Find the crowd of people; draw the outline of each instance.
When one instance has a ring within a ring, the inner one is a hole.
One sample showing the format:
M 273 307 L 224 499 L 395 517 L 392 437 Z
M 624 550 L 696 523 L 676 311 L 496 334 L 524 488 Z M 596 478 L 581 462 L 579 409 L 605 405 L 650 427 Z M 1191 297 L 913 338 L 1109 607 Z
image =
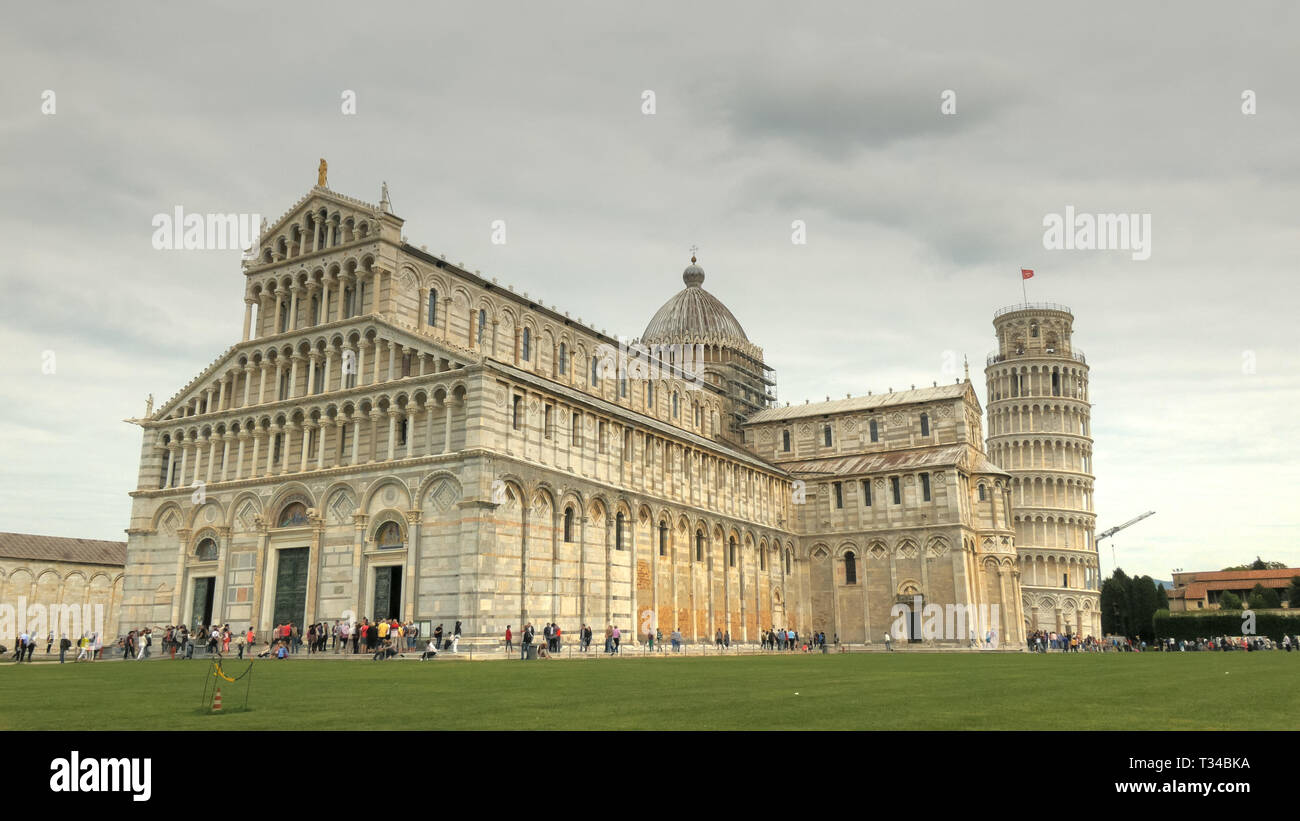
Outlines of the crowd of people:
M 1091 635 L 1081 636 L 1076 633 L 1061 633 L 1039 630 L 1029 634 L 1027 641 L 1029 650 L 1033 652 L 1045 653 L 1049 651 L 1072 652 L 1101 652 L 1106 649 L 1106 643 L 1097 639 Z

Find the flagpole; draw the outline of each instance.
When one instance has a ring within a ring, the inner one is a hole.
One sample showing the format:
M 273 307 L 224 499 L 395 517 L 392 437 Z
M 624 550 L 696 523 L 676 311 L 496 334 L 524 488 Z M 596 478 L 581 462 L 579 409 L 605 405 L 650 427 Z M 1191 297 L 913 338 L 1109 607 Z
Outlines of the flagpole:
M 1026 279 L 1022 270 L 1022 297 L 1024 301 L 1025 306 L 1027 307 L 1027 295 L 1025 283 Z

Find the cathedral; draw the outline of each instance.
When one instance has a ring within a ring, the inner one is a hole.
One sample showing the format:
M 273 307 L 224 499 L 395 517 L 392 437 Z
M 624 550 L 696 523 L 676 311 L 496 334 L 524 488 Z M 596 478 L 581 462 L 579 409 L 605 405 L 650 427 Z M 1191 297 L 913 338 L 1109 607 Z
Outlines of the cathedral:
M 966 646 L 967 634 L 925 634 L 920 616 L 934 606 L 991 609 L 1003 645 L 1020 646 L 1034 629 L 1099 631 L 1085 364 L 1069 345 L 1069 311 L 1013 311 L 995 320 L 1001 349 L 988 360 L 989 450 L 983 444 L 982 411 L 968 377 L 951 384 L 798 405 L 777 405 L 774 370 L 723 302 L 704 288 L 705 272 L 693 257 L 678 290 L 631 346 L 563 311 L 407 243 L 385 193 L 377 206 L 328 189 L 323 170 L 318 185 L 263 231 L 246 258 L 243 336 L 171 398 L 136 421 L 144 437 L 129 529 L 121 622 L 126 627 L 221 623 L 267 631 L 278 624 L 393 617 L 429 628 L 461 622 L 465 642 L 494 647 L 508 626 L 556 621 L 566 632 L 614 625 L 640 641 L 649 629 L 704 642 L 725 630 L 734 642 L 753 643 L 770 627 L 824 633 L 847 643 L 920 640 Z

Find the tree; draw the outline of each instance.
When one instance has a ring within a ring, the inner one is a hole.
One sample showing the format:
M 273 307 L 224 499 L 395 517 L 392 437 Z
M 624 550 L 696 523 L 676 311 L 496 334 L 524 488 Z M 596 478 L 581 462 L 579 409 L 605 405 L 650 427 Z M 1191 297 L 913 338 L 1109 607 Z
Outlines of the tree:
M 1167 588 L 1162 584 L 1157 584 L 1157 610 L 1170 610 Z
M 1287 597 L 1290 608 L 1295 609 L 1300 609 L 1300 576 L 1294 576 L 1291 580 L 1287 593 Z
M 1157 584 L 1149 575 L 1131 578 L 1130 585 L 1130 613 L 1129 630 L 1134 637 L 1149 641 L 1154 640 L 1154 630 L 1153 617 L 1158 608 Z
M 1239 597 L 1230 591 L 1225 591 L 1220 595 L 1219 600 L 1220 609 L 1227 610 L 1238 610 L 1242 609 L 1242 603 Z
M 1102 616 L 1103 633 L 1113 635 L 1128 635 L 1129 597 L 1129 579 L 1122 569 L 1118 568 L 1103 582 L 1100 593 L 1100 604 Z
M 1248 597 L 1248 602 L 1251 609 L 1275 609 L 1280 607 L 1280 598 L 1277 592 L 1271 588 L 1266 588 L 1261 583 L 1257 583 Z

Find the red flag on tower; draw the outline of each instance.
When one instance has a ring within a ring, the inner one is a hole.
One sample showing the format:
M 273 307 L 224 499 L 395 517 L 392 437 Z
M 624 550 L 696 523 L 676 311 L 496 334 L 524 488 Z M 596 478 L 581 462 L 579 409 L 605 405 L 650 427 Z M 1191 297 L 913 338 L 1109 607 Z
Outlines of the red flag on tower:
M 1022 279 L 1026 280 L 1033 277 L 1034 273 L 1033 269 L 1027 269 L 1021 268 Z

